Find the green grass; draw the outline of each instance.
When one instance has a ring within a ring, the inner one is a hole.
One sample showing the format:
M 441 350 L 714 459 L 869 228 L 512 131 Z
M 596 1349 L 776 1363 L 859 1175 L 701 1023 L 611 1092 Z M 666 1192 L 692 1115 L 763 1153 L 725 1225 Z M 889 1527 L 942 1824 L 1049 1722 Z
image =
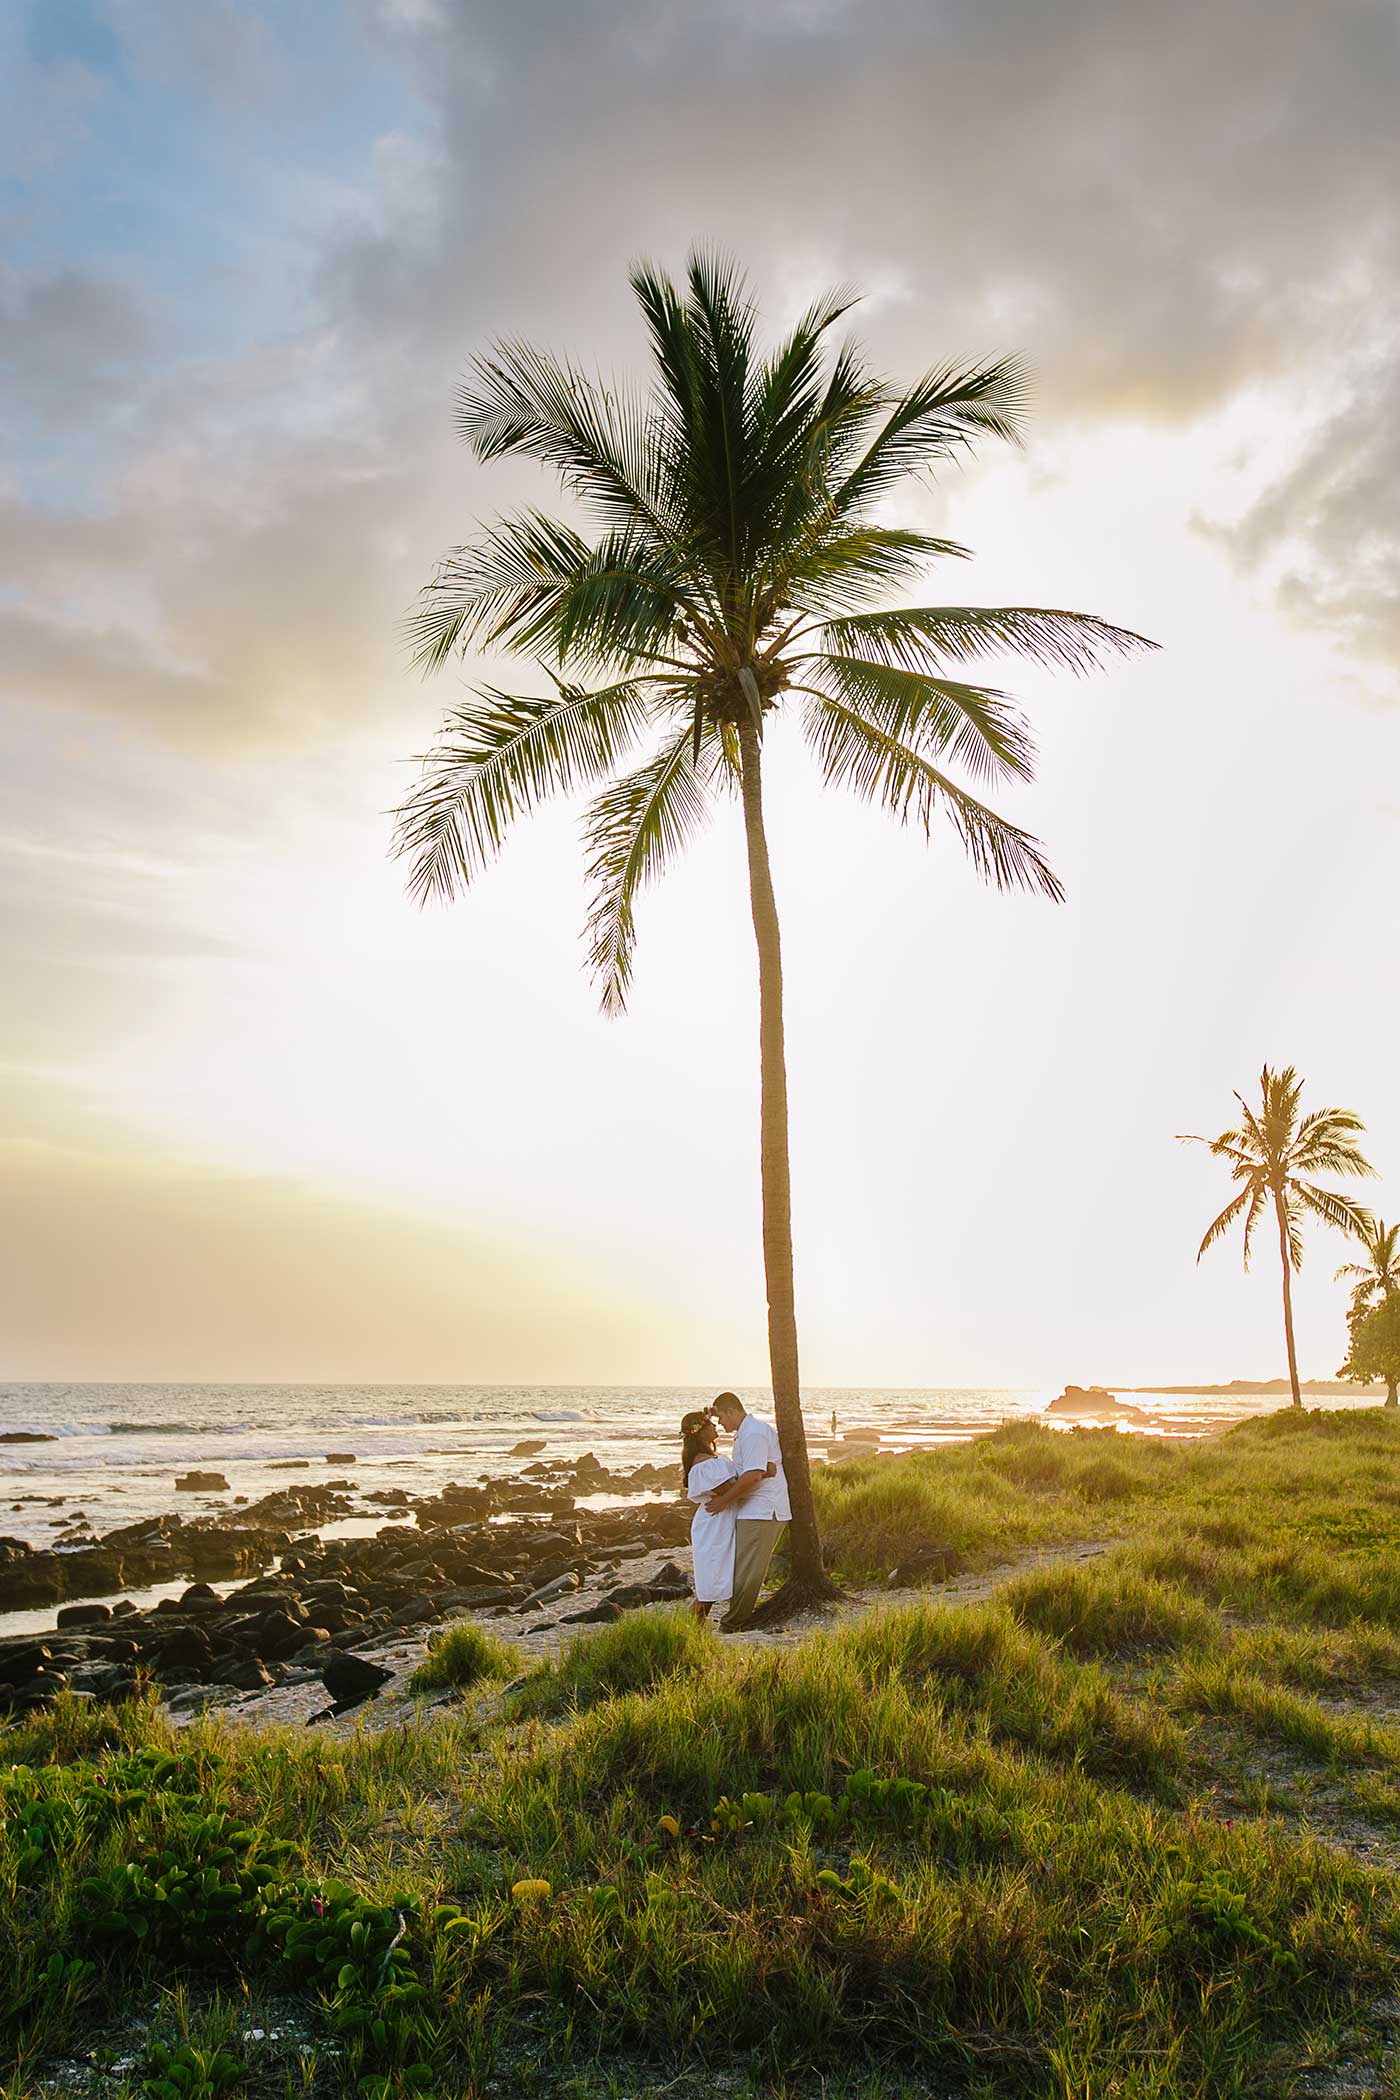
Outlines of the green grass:
M 514 1678 L 522 1666 L 522 1651 L 471 1621 L 462 1621 L 430 1638 L 423 1662 L 413 1672 L 409 1686 L 417 1692 L 451 1687 L 468 1688 L 484 1681 Z
M 1338 2047 L 1380 2060 L 1366 2008 L 1390 1989 L 1400 1943 L 1400 1628 L 1386 1606 L 1400 1507 L 1391 1496 L 1396 1427 L 1371 1412 L 1244 1429 L 1197 1450 L 1024 1429 L 916 1460 L 863 1462 L 820 1490 L 847 1573 L 941 1542 L 981 1567 L 1023 1545 L 1100 1536 L 1103 1554 L 1011 1577 L 988 1602 L 886 1606 L 781 1647 L 726 1643 L 682 1612 L 639 1613 L 577 1638 L 495 1707 L 458 1707 L 373 1735 L 237 1730 L 210 1717 L 177 1734 L 150 1703 L 104 1713 L 68 1703 L 5 1736 L 0 1867 L 0 2088 L 14 2100 L 133 2100 L 162 2064 L 234 2063 L 249 2097 L 574 2094 L 577 2100 L 810 2093 L 870 2100 L 934 2093 L 984 2100 L 1238 2100 L 1288 2091 L 1298 2069 Z M 518 1666 L 507 1650 L 462 1626 L 441 1637 L 427 1666 L 441 1683 L 495 1680 Z M 107 2053 L 91 2075 L 59 2069 Z
M 558 1715 L 630 1692 L 645 1691 L 671 1677 L 700 1671 L 715 1654 L 718 1636 L 683 1607 L 656 1611 L 634 1612 L 608 1626 L 577 1636 L 567 1644 L 559 1660 L 539 1666 L 511 1695 L 510 1706 L 517 1717 L 533 1714 Z

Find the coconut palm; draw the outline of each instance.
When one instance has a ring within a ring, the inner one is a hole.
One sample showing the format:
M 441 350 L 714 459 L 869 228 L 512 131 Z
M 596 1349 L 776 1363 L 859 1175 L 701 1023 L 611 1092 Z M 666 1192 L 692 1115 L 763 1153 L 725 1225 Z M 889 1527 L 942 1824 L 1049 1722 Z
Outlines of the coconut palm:
M 792 1590 L 824 1589 L 801 1411 L 794 1297 L 781 952 L 762 801 L 766 729 L 773 712 L 791 700 L 826 778 L 927 832 L 944 816 L 984 879 L 1058 900 L 1062 892 L 1038 842 L 966 786 L 1031 776 L 1033 747 L 1024 716 L 1001 691 L 958 675 L 997 651 L 1080 672 L 1141 640 L 1092 616 L 1056 610 L 921 605 L 875 611 L 871 600 L 961 547 L 880 515 L 903 477 L 965 455 L 978 439 L 1014 437 L 1025 387 L 1016 361 L 941 367 L 902 392 L 870 373 L 854 347 L 826 348 L 851 295 L 824 297 L 767 356 L 757 349 L 757 314 L 740 275 L 723 258 L 693 254 L 684 290 L 645 264 L 630 276 L 651 340 L 654 385 L 646 396 L 515 341 L 475 360 L 457 398 L 458 429 L 483 461 L 519 453 L 553 468 L 583 525 L 533 509 L 500 519 L 442 561 L 410 625 L 417 661 L 432 671 L 475 644 L 541 658 L 553 691 L 528 696 L 489 687 L 452 711 L 398 822 L 397 850 L 411 858 L 410 891 L 452 897 L 495 855 L 511 822 L 551 794 L 597 788 L 586 816 L 589 960 L 606 1013 L 622 1012 L 631 982 L 637 899 L 697 831 L 714 796 L 736 790 L 742 806 L 759 980 L 763 1229 L 772 1392 L 793 1505 Z
M 1355 1356 L 1359 1331 L 1368 1311 L 1381 1304 L 1387 1304 L 1400 1297 L 1400 1225 L 1388 1226 L 1378 1218 L 1362 1236 L 1366 1261 L 1341 1265 L 1336 1272 L 1335 1281 L 1352 1281 L 1353 1289 L 1348 1318 L 1352 1341 L 1351 1356 Z M 1386 1407 L 1400 1406 L 1400 1392 L 1393 1374 L 1386 1377 Z
M 1386 1226 L 1383 1220 L 1376 1218 L 1360 1236 L 1366 1258 L 1364 1262 L 1344 1264 L 1336 1271 L 1334 1280 L 1353 1282 L 1352 1310 L 1363 1310 L 1380 1300 L 1388 1299 L 1400 1292 L 1400 1225 Z
M 1236 1093 L 1244 1120 L 1212 1140 L 1188 1134 L 1185 1141 L 1206 1143 L 1213 1155 L 1227 1160 L 1240 1191 L 1209 1226 L 1198 1250 L 1197 1262 L 1237 1219 L 1243 1218 L 1243 1257 L 1248 1268 L 1253 1234 L 1260 1217 L 1271 1208 L 1276 1222 L 1282 1268 L 1284 1321 L 1292 1405 L 1301 1408 L 1292 1311 L 1291 1276 L 1303 1262 L 1302 1220 L 1308 1215 L 1365 1240 L 1373 1229 L 1370 1214 L 1347 1197 L 1304 1177 L 1315 1175 L 1369 1176 L 1373 1171 L 1354 1140 L 1365 1127 L 1353 1111 L 1324 1108 L 1300 1117 L 1302 1082 L 1292 1066 L 1276 1071 L 1265 1065 L 1260 1078 L 1261 1106 L 1256 1112 Z

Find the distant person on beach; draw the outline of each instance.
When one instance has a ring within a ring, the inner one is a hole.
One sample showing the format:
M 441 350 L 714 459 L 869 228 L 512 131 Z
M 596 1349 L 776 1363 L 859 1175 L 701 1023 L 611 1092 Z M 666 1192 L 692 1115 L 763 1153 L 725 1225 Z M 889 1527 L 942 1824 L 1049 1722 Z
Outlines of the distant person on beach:
M 727 1605 L 733 1595 L 736 1519 L 734 1506 L 711 1510 L 707 1500 L 713 1493 L 734 1483 L 736 1470 L 730 1460 L 718 1453 L 716 1424 L 707 1410 L 688 1413 L 681 1421 L 683 1489 L 690 1501 L 696 1505 L 691 1531 L 694 1595 L 692 1610 L 697 1618 L 707 1619 L 713 1605 Z
M 709 1411 L 732 1437 L 730 1482 L 719 1485 L 705 1504 L 712 1515 L 735 1513 L 734 1571 L 730 1606 L 720 1624 L 723 1631 L 735 1630 L 751 1617 L 777 1546 L 792 1515 L 778 1437 L 773 1426 L 750 1412 L 733 1392 L 723 1392 L 712 1403 Z

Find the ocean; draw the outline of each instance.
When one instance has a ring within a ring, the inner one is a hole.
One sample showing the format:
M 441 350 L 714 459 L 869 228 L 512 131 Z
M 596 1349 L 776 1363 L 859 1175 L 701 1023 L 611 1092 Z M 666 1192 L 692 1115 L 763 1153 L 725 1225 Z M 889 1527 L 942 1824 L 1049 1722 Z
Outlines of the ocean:
M 505 1477 L 530 1463 L 530 1455 L 512 1455 L 515 1444 L 543 1442 L 547 1456 L 572 1458 L 590 1451 L 611 1468 L 677 1457 L 679 1417 L 713 1396 L 711 1387 L 353 1386 L 335 1385 L 11 1384 L 0 1386 L 0 1439 L 24 1432 L 47 1441 L 0 1442 L 0 1532 L 35 1545 L 62 1545 L 78 1526 L 84 1538 L 175 1508 L 188 1515 L 227 1509 L 299 1481 L 352 1480 L 361 1496 L 396 1486 L 414 1494 L 438 1492 L 446 1483 Z M 962 1440 L 1045 1410 L 1052 1389 L 808 1389 L 803 1403 L 813 1455 L 838 1456 L 848 1438 L 877 1436 L 884 1450 L 909 1449 Z M 1278 1396 L 1133 1395 L 1160 1433 L 1201 1435 L 1281 1404 Z M 221 1472 L 230 1485 L 219 1493 L 176 1493 L 175 1476 L 191 1468 Z M 326 1530 L 369 1532 L 391 1518 L 383 1511 L 339 1519 Z M 6 1612 L 0 1598 L 0 1631 L 13 1631 L 32 1615 Z M 765 1412 L 771 1404 L 765 1390 L 740 1389 L 747 1403 Z

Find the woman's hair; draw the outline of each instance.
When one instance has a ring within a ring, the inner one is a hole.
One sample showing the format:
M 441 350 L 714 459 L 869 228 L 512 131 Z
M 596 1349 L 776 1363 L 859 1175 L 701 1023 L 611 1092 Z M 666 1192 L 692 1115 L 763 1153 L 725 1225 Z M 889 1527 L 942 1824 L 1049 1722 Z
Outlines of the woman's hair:
M 683 1418 L 680 1426 L 682 1442 L 681 1472 L 683 1493 L 687 1490 L 690 1471 L 699 1458 L 708 1455 L 714 1432 L 714 1425 L 707 1411 L 690 1412 Z

